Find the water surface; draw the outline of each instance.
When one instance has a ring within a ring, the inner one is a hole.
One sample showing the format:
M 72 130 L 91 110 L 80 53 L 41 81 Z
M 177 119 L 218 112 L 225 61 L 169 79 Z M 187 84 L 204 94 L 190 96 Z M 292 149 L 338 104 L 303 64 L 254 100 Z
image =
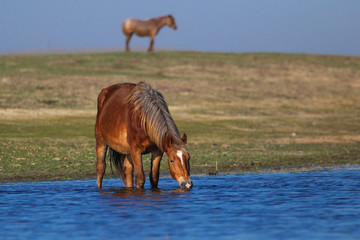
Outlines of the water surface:
M 160 178 L 159 190 L 151 190 L 147 180 L 146 190 L 125 189 L 119 179 L 105 179 L 102 191 L 96 190 L 96 180 L 76 181 L 36 182 L 4 183 L 0 184 L 0 229 L 1 239 L 121 239 L 125 237 L 129 239 L 217 239 L 300 239 L 360 239 L 360 170 L 342 169 L 343 170 L 299 173 L 277 173 L 245 174 L 192 177 L 194 188 L 190 191 L 180 191 L 175 181 L 169 178 Z

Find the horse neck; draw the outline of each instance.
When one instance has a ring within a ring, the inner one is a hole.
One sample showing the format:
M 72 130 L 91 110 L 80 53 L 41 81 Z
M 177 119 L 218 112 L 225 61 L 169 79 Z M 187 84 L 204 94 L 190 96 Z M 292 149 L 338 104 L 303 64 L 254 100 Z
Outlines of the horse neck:
M 168 25 L 167 22 L 167 18 L 168 18 L 166 15 L 165 17 L 161 17 L 154 19 L 157 27 L 160 28 L 161 28 L 166 25 Z

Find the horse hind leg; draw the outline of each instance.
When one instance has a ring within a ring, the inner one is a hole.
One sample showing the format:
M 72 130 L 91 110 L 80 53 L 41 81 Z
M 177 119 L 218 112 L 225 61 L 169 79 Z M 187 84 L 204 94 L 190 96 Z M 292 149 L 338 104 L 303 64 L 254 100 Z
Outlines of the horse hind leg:
M 109 156 L 111 167 L 112 173 L 114 174 L 112 167 L 114 165 L 119 174 L 125 185 L 126 187 L 126 178 L 124 170 L 125 169 L 124 164 L 126 157 L 126 155 L 118 152 L 111 148 L 109 148 Z
M 129 43 L 131 38 L 133 34 L 134 33 L 128 33 L 130 34 L 126 34 L 126 51 L 129 52 L 130 51 L 129 47 Z
M 111 163 L 115 166 L 123 182 L 126 187 L 133 187 L 133 169 L 134 169 L 130 155 L 126 155 L 118 152 L 110 148 L 109 152 L 110 158 Z
M 97 143 L 96 147 L 97 161 L 96 168 L 97 166 L 97 188 L 102 188 L 102 183 L 106 168 L 106 161 L 105 161 L 107 149 L 107 145 L 106 145 L 103 143 Z

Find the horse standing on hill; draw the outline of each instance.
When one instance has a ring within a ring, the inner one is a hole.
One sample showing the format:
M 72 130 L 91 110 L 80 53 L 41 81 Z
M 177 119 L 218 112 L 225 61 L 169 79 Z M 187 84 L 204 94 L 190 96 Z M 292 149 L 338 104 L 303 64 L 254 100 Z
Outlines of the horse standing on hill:
M 129 42 L 133 34 L 134 33 L 139 36 L 141 37 L 146 36 L 150 36 L 150 44 L 148 50 L 150 52 L 154 51 L 153 50 L 154 39 L 157 34 L 162 27 L 166 25 L 167 25 L 175 30 L 177 27 L 174 19 L 172 15 L 168 15 L 166 16 L 155 18 L 151 18 L 147 20 L 140 20 L 132 18 L 130 18 L 124 21 L 122 25 L 122 30 L 124 34 L 126 37 L 126 51 L 129 51 Z
M 143 81 L 138 84 L 126 83 L 113 85 L 103 89 L 98 96 L 98 109 L 95 128 L 97 163 L 97 187 L 101 189 L 106 166 L 105 160 L 107 151 L 109 151 L 110 159 L 118 170 L 123 181 L 126 187 L 133 187 L 133 172 L 135 169 L 135 183 L 137 188 L 143 188 L 145 179 L 142 162 L 142 154 L 152 153 L 151 159 L 150 181 L 153 188 L 157 188 L 158 184 L 160 163 L 164 152 L 167 154 L 170 174 L 177 181 L 181 188 L 188 189 L 192 188 L 193 184 L 190 178 L 190 155 L 186 146 L 187 138 L 186 133 L 181 137 L 173 119 L 172 118 L 164 98 L 161 93 L 155 90 Z

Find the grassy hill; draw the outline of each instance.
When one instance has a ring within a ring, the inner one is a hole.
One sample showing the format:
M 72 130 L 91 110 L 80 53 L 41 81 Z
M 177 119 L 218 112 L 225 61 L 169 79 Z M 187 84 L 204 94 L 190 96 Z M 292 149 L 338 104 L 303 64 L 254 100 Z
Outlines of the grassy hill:
M 181 132 L 187 132 L 193 173 L 205 173 L 213 171 L 217 160 L 220 172 L 303 169 L 360 163 L 360 57 L 247 53 L 160 52 L 150 53 L 130 53 L 77 54 L 25 56 L 0 56 L 0 180 L 53 179 L 95 177 L 95 150 L 94 129 L 97 95 L 101 89 L 115 83 L 146 81 L 163 93 L 172 114 Z M 168 173 L 166 156 L 162 162 L 162 173 Z M 143 158 L 145 169 L 149 169 L 149 156 Z

